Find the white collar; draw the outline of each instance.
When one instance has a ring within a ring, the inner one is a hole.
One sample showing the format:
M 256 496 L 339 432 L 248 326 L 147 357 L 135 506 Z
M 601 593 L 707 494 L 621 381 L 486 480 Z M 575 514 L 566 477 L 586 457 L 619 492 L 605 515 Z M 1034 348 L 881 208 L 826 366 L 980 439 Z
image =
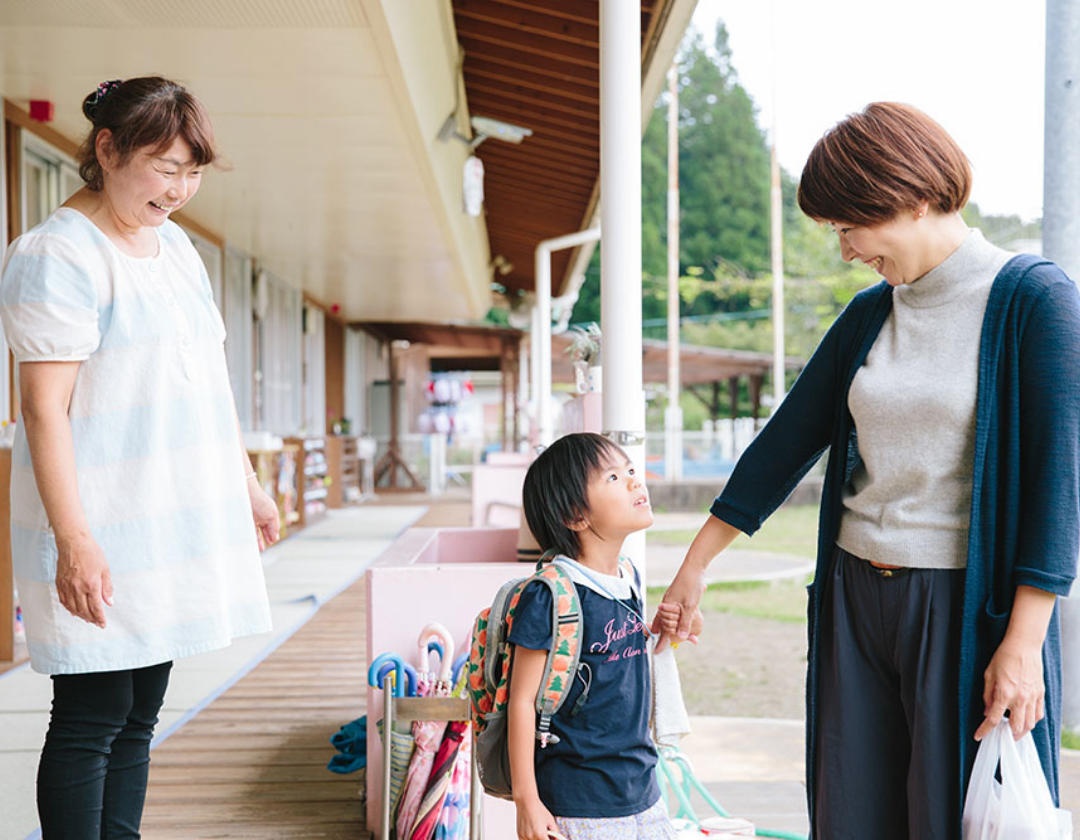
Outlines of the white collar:
M 596 593 L 609 600 L 614 598 L 628 600 L 636 596 L 640 598 L 640 594 L 634 580 L 628 578 L 624 576 L 621 564 L 618 575 L 607 575 L 588 568 L 576 561 L 563 555 L 559 555 L 553 560 L 563 566 L 574 582 Z

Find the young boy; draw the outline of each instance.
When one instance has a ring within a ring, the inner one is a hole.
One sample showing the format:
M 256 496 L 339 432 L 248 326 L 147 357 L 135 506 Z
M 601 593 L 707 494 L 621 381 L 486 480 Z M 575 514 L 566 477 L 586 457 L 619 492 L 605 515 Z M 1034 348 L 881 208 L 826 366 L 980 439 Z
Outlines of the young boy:
M 531 583 L 520 597 L 509 638 L 514 647 L 509 705 L 508 743 L 519 840 L 545 840 L 552 835 L 574 840 L 670 840 L 676 836 L 661 798 L 654 772 L 657 756 L 649 731 L 651 697 L 647 639 L 638 574 L 624 575 L 619 562 L 624 538 L 653 524 L 647 489 L 623 450 L 605 438 L 594 434 L 570 434 L 553 442 L 530 466 L 523 488 L 526 521 L 542 549 L 565 567 L 575 583 L 583 616 L 582 656 L 571 693 L 550 724 L 553 738 L 542 748 L 537 745 L 535 700 L 551 645 L 553 612 L 550 590 L 541 583 Z M 678 622 L 678 607 L 664 624 L 664 630 Z

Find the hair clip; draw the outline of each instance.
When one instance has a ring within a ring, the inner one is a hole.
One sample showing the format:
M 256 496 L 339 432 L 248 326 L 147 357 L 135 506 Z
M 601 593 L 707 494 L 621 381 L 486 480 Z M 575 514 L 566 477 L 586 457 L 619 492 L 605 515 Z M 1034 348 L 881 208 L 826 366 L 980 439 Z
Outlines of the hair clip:
M 90 110 L 96 111 L 100 106 L 102 102 L 109 94 L 123 83 L 123 80 L 111 80 L 100 83 L 93 94 L 93 98 L 89 104 Z

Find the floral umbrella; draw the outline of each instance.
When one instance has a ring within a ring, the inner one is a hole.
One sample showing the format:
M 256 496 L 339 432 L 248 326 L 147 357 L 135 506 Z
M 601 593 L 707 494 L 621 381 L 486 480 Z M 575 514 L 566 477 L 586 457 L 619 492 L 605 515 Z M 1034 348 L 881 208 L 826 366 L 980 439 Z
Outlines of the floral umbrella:
M 416 721 L 413 725 L 413 735 L 416 746 L 406 777 L 397 815 L 396 826 L 397 838 L 408 838 L 428 785 L 436 754 L 448 725 L 443 721 Z M 440 678 L 435 685 L 433 694 L 446 697 L 449 693 L 449 677 L 451 672 L 454 647 L 452 637 L 442 625 L 434 623 L 426 626 L 420 635 L 418 643 L 421 654 L 421 668 L 426 668 L 429 639 L 434 635 L 441 640 L 445 653 L 442 659 Z

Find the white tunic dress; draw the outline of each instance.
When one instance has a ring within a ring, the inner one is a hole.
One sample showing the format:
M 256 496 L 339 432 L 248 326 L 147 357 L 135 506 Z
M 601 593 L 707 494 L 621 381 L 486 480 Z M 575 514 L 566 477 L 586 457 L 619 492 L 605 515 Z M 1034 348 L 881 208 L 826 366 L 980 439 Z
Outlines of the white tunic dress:
M 158 256 L 141 259 L 124 255 L 92 222 L 76 210 L 62 207 L 41 224 L 14 241 L 7 250 L 0 287 L 0 321 L 17 362 L 81 361 L 69 411 L 80 499 L 94 537 L 108 561 L 114 588 L 114 606 L 106 608 L 105 630 L 71 616 L 59 602 L 54 584 L 58 551 L 35 482 L 22 421 L 17 427 L 11 479 L 12 549 L 32 668 L 49 675 L 139 668 L 228 645 L 234 637 L 270 630 L 269 607 L 243 470 L 232 396 L 223 348 L 225 332 L 202 261 L 184 232 L 170 221 L 158 229 Z

